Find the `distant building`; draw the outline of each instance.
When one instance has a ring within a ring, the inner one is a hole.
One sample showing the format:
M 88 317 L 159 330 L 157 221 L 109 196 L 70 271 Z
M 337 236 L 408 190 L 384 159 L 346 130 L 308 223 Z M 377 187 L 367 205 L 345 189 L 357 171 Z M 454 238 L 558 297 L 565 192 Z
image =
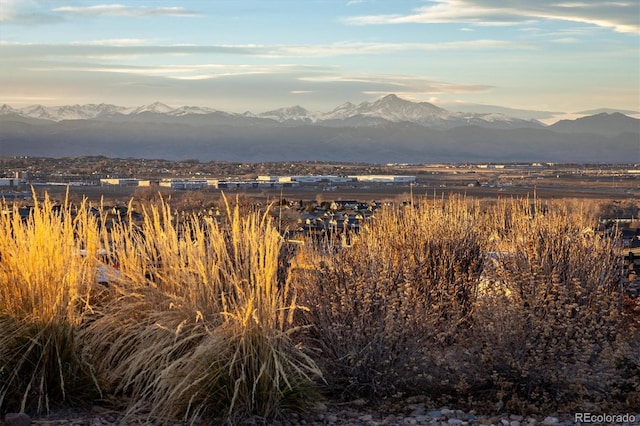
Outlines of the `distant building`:
M 0 186 L 5 187 L 14 187 L 26 184 L 26 180 L 19 178 L 0 178 Z
M 201 189 L 209 185 L 207 179 L 164 179 L 159 182 L 159 186 L 179 190 L 192 190 Z
M 397 175 L 358 175 L 354 176 L 348 176 L 356 181 L 360 182 L 383 183 L 410 183 L 415 182 L 416 178 L 415 176 Z
M 99 183 L 103 186 L 108 186 L 110 185 L 115 186 L 139 186 L 140 179 L 130 178 L 101 178 Z
M 290 181 L 293 181 L 301 183 L 319 183 L 323 182 L 332 183 L 344 183 L 353 181 L 353 179 L 349 177 L 342 176 L 326 175 L 299 175 L 295 176 L 289 176 Z

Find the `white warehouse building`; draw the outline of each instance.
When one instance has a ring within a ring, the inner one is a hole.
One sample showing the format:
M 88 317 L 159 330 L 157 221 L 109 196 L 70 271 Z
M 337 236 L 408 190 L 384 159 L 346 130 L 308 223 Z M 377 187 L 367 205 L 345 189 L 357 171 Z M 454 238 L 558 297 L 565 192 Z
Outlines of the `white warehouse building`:
M 354 176 L 348 176 L 359 182 L 384 183 L 410 183 L 415 182 L 416 178 L 415 176 L 397 175 L 358 175 Z
M 159 186 L 173 189 L 182 190 L 186 190 L 201 189 L 209 184 L 206 179 L 163 179 L 159 184 Z

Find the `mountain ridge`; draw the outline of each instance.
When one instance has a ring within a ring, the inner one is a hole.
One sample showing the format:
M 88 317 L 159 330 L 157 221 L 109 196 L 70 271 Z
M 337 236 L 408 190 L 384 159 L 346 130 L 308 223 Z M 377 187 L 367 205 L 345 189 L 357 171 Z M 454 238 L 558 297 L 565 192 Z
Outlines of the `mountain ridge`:
M 272 120 L 279 123 L 292 125 L 307 124 L 323 124 L 334 126 L 345 120 L 345 125 L 378 125 L 381 121 L 396 122 L 406 121 L 435 128 L 450 128 L 466 125 L 478 124 L 482 126 L 505 128 L 520 127 L 538 127 L 553 126 L 564 119 L 548 125 L 537 120 L 542 117 L 539 111 L 529 111 L 530 115 L 526 116 L 527 110 L 518 110 L 494 106 L 478 105 L 475 112 L 469 107 L 456 110 L 446 109 L 427 102 L 414 102 L 403 99 L 394 94 L 390 94 L 371 102 L 365 101 L 357 104 L 346 102 L 327 112 L 311 111 L 299 105 L 278 108 L 261 113 L 245 112 L 241 114 L 223 111 L 208 107 L 183 105 L 175 108 L 158 101 L 146 105 L 127 107 L 104 103 L 55 106 L 31 105 L 21 108 L 15 108 L 6 104 L 0 105 L 0 116 L 13 115 L 18 117 L 31 118 L 53 121 L 94 119 L 107 117 L 130 118 L 141 114 L 178 117 L 187 116 L 216 114 L 237 118 L 258 118 Z M 625 115 L 634 115 L 635 111 L 619 110 L 607 108 L 580 112 L 585 116 L 621 113 Z
M 388 95 L 374 102 L 345 103 L 326 113 L 316 113 L 299 106 L 278 109 L 259 114 L 248 112 L 239 114 L 198 107 L 173 108 L 161 103 L 154 103 L 144 107 L 126 108 L 108 104 L 90 104 L 86 106 L 71 106 L 60 111 L 63 117 L 71 117 L 73 112 L 86 115 L 95 114 L 95 118 L 52 120 L 53 112 L 44 107 L 24 109 L 35 116 L 20 116 L 20 111 L 5 105 L 0 105 L 0 156 L 21 156 L 69 157 L 91 155 L 101 155 L 117 157 L 180 159 L 195 158 L 205 161 L 217 160 L 236 161 L 346 161 L 376 163 L 398 162 L 421 163 L 436 162 L 513 161 L 590 162 L 640 162 L 640 120 L 617 113 L 603 113 L 575 120 L 562 120 L 550 126 L 512 118 L 493 113 L 453 113 L 428 103 L 416 103 Z
M 178 116 L 205 115 L 218 113 L 237 118 L 260 118 L 272 120 L 282 124 L 318 124 L 339 125 L 341 120 L 346 120 L 348 126 L 379 124 L 381 120 L 392 122 L 406 121 L 436 128 L 451 128 L 463 125 L 478 124 L 490 127 L 510 128 L 515 126 L 526 127 L 536 127 L 544 125 L 535 119 L 526 120 L 498 113 L 453 112 L 426 102 L 414 102 L 400 98 L 394 94 L 389 94 L 373 102 L 362 102 L 357 105 L 348 101 L 328 112 L 318 112 L 310 111 L 298 105 L 280 108 L 257 114 L 248 111 L 242 114 L 221 111 L 206 107 L 191 106 L 171 107 L 159 101 L 146 105 L 130 108 L 108 104 L 69 105 L 48 107 L 41 105 L 33 105 L 22 108 L 13 108 L 5 104 L 0 106 L 0 115 L 14 114 L 23 117 L 55 121 L 103 118 L 107 116 L 115 116 L 121 118 L 137 116 L 143 114 L 154 114 L 162 116 Z

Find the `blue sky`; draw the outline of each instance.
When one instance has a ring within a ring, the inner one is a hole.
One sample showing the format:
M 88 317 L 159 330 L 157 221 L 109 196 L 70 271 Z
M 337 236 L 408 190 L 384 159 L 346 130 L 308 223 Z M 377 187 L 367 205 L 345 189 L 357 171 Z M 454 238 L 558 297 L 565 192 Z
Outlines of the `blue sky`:
M 173 106 L 196 105 L 237 112 L 258 112 L 298 104 L 312 110 L 328 111 L 345 102 L 371 101 L 391 92 L 413 101 L 427 101 L 452 109 L 454 104 L 481 104 L 542 111 L 575 112 L 605 107 L 640 111 L 640 2 L 636 0 L 449 0 L 427 1 L 396 0 L 292 1 L 211 0 L 193 1 L 88 1 L 0 0 L 0 102 L 18 107 L 33 104 L 56 105 L 106 102 L 128 107 L 160 101 Z

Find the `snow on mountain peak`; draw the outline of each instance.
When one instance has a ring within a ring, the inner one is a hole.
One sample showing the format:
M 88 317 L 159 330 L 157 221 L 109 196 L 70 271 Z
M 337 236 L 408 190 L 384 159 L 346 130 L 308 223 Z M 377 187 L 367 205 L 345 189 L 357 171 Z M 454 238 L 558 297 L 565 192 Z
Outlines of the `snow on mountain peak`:
M 146 112 L 162 114 L 169 113 L 175 109 L 163 103 L 159 102 L 155 102 L 148 105 L 144 105 L 133 110 L 130 114 L 138 114 Z
M 247 112 L 243 114 L 227 113 L 206 107 L 188 106 L 173 108 L 160 102 L 129 108 L 106 104 L 71 105 L 59 107 L 46 107 L 38 104 L 19 109 L 14 109 L 6 105 L 0 107 L 0 115 L 16 114 L 26 117 L 56 121 L 66 120 L 91 119 L 117 114 L 123 116 L 133 116 L 144 113 L 177 117 L 194 115 L 219 114 L 218 120 L 221 116 L 268 119 L 281 123 L 294 124 L 314 124 L 364 126 L 389 122 L 409 122 L 424 126 L 442 129 L 465 125 L 477 125 L 501 128 L 526 127 L 540 124 L 495 113 L 469 113 L 452 112 L 427 102 L 414 102 L 401 98 L 391 93 L 372 102 L 363 102 L 357 105 L 347 102 L 326 113 L 310 111 L 298 105 L 276 109 L 259 114 Z
M 401 122 L 405 121 L 414 122 L 421 124 L 430 124 L 437 119 L 447 119 L 450 113 L 427 102 L 417 103 L 402 99 L 396 95 L 391 94 L 371 103 L 364 102 L 357 106 L 355 112 L 360 115 L 381 117 L 393 122 Z
M 167 112 L 169 114 L 175 116 L 182 116 L 186 115 L 193 114 L 199 115 L 213 113 L 217 111 L 210 108 L 205 107 L 189 106 L 183 106 L 178 108 L 177 108 Z
M 15 114 L 19 112 L 19 111 L 13 108 L 6 104 L 2 104 L 1 106 L 0 104 L 0 114 Z
M 294 105 L 296 106 L 280 108 L 275 110 L 265 112 L 258 115 L 259 117 L 272 119 L 281 122 L 291 121 L 304 122 L 315 122 L 317 113 L 315 114 L 298 105 Z

